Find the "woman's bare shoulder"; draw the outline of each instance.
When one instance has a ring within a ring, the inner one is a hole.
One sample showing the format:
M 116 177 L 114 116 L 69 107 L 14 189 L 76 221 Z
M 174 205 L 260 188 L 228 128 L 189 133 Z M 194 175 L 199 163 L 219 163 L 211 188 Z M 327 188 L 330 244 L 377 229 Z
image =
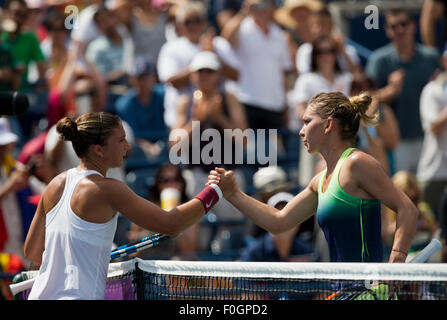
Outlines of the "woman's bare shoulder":
M 57 204 L 62 196 L 65 187 L 66 177 L 67 172 L 64 171 L 52 179 L 45 189 L 42 195 L 43 204 L 44 212 L 47 213 Z
M 380 166 L 380 164 L 374 157 L 363 151 L 356 149 L 347 157 L 346 162 L 353 170 L 358 170 L 362 171 L 369 170 L 373 169 L 377 167 L 377 170 Z
M 53 192 L 62 189 L 62 192 L 65 186 L 67 171 L 64 171 L 53 178 L 47 186 L 47 187 L 45 191 L 49 191 L 49 190 Z

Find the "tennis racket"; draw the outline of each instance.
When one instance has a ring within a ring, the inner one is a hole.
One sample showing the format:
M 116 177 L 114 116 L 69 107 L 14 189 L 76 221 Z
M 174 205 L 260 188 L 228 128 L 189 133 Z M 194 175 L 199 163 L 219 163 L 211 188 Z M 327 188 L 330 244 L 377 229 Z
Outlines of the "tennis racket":
M 111 261 L 128 255 L 132 253 L 142 251 L 152 247 L 158 246 L 160 242 L 166 240 L 170 238 L 169 236 L 157 233 L 157 234 L 151 236 L 145 237 L 135 242 L 124 245 L 117 248 L 111 251 Z

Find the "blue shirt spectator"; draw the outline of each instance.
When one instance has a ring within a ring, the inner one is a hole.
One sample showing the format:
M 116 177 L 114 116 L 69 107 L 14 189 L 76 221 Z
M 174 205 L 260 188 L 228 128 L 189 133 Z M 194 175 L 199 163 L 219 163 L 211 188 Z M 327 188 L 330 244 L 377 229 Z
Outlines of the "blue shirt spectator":
M 386 14 L 385 32 L 391 43 L 373 52 L 366 66 L 366 73 L 374 82 L 378 90 L 378 98 L 391 106 L 395 114 L 400 130 L 401 142 L 394 151 L 396 171 L 403 170 L 416 173 L 419 158 L 412 155 L 420 154 L 422 149 L 423 134 L 419 106 L 421 92 L 439 66 L 439 55 L 435 49 L 418 44 L 415 40 L 416 25 L 408 12 L 403 9 L 394 9 Z
M 116 112 L 122 119 L 128 123 L 134 132 L 136 142 L 137 146 L 141 148 L 147 158 L 155 158 L 159 156 L 162 150 L 162 146 L 157 141 L 162 140 L 166 144 L 168 138 L 169 132 L 164 121 L 164 98 L 165 92 L 162 85 L 156 83 L 155 65 L 143 57 L 138 57 L 129 72 L 129 82 L 132 87 L 126 94 L 118 99 L 115 105 Z
M 118 99 L 116 103 L 116 111 L 118 115 L 130 125 L 134 132 L 136 138 L 143 138 L 148 140 L 155 141 L 162 136 L 166 136 L 168 132 L 163 118 L 164 110 L 164 89 L 161 84 L 157 84 L 153 87 L 151 99 L 146 102 L 141 101 L 138 96 L 138 92 L 133 88 L 129 89 L 127 93 Z

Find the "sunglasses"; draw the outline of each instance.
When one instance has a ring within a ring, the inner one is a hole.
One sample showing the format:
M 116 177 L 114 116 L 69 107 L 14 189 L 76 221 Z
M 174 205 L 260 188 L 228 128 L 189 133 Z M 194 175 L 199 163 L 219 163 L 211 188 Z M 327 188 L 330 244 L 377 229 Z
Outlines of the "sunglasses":
M 207 74 L 211 74 L 216 73 L 216 70 L 211 69 L 207 68 L 202 68 L 204 69 L 200 69 L 197 71 L 201 74 L 203 73 Z
M 410 21 L 408 20 L 404 20 L 391 24 L 389 24 L 389 27 L 394 31 L 399 27 L 405 28 L 406 27 L 410 24 Z

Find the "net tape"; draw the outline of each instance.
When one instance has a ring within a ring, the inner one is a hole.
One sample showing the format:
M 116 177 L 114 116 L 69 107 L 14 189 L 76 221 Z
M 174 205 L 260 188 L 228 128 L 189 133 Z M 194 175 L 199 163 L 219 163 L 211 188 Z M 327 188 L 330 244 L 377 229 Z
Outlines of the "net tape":
M 321 291 L 319 298 L 325 298 L 333 292 L 334 284 L 348 286 L 354 281 L 364 284 L 371 284 L 386 281 L 394 281 L 407 284 L 406 290 L 413 290 L 414 284 L 418 283 L 417 292 L 405 292 L 406 296 L 414 296 L 418 299 L 424 299 L 430 295 L 436 299 L 447 300 L 447 264 L 418 264 L 358 263 L 316 263 L 254 262 L 200 261 L 143 260 L 138 257 L 128 261 L 109 264 L 108 283 L 114 282 L 115 291 L 120 279 L 125 279 L 128 287 L 130 278 L 136 295 L 130 295 L 132 299 L 263 299 L 267 297 L 271 299 L 294 299 L 289 293 L 300 293 L 312 294 Z M 26 272 L 24 277 L 26 281 L 10 286 L 13 294 L 28 290 L 32 284 L 32 278 L 38 275 L 36 271 Z M 351 298 L 365 295 L 364 291 L 359 291 L 357 286 L 347 293 L 338 296 Z M 300 299 L 306 295 L 298 295 L 296 299 Z M 425 289 L 429 294 L 420 291 Z M 366 295 L 366 299 L 374 297 Z M 117 298 L 125 297 L 118 294 Z M 436 287 L 435 291 L 429 287 Z

